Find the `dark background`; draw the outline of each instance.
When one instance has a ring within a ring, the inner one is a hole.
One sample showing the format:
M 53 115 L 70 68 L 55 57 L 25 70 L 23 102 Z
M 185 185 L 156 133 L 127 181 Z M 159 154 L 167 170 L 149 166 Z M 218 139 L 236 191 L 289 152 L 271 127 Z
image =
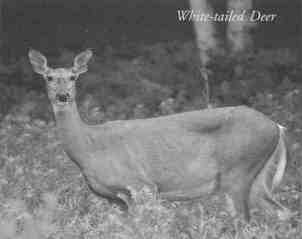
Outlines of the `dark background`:
M 13 0 L 4 2 L 3 13 L 3 26 L 6 38 L 2 55 L 13 57 L 24 55 L 30 46 L 50 54 L 58 54 L 62 48 L 78 51 L 86 47 L 94 48 L 101 54 L 105 45 L 119 46 L 127 42 L 135 43 L 142 42 L 148 44 L 165 41 L 193 39 L 192 25 L 188 23 L 181 23 L 177 21 L 177 9 L 189 9 L 188 1 L 166 1 L 152 0 L 144 1 L 140 0 L 124 1 L 119 0 L 111 1 L 101 1 L 71 0 L 59 1 L 33 0 L 19 1 Z M 253 34 L 257 47 L 295 47 L 299 43 L 300 5 L 298 0 L 287 1 L 283 0 L 275 1 L 254 1 L 254 9 L 260 9 L 264 12 L 278 14 L 277 20 L 272 23 L 260 24 Z M 216 10 L 222 12 L 225 7 L 225 1 L 217 0 L 212 2 Z M 219 30 L 223 34 L 225 24 L 219 23 Z

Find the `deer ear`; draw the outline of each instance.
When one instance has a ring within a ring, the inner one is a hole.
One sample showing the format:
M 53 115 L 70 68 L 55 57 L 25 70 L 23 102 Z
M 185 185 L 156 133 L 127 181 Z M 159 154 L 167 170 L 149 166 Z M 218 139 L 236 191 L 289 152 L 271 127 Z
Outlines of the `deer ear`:
M 89 61 L 93 55 L 93 52 L 91 50 L 87 49 L 76 56 L 74 60 L 74 64 L 72 69 L 75 74 L 78 75 L 86 72 L 88 69 L 87 65 Z
M 33 70 L 37 73 L 42 75 L 46 75 L 46 74 L 48 70 L 49 69 L 47 65 L 47 61 L 46 57 L 39 52 L 35 50 L 31 49 L 28 54 L 29 58 L 30 61 L 33 67 Z

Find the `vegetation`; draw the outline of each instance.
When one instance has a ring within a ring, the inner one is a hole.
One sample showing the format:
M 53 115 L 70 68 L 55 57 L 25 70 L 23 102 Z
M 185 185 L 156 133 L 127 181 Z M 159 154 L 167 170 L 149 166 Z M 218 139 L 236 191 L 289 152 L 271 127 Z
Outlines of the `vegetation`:
M 245 224 L 230 215 L 224 195 L 218 195 L 211 200 L 202 200 L 197 202 L 175 203 L 164 202 L 158 199 L 147 189 L 137 192 L 132 190 L 136 204 L 130 210 L 130 214 L 125 214 L 105 200 L 94 195 L 88 188 L 78 168 L 63 153 L 61 143 L 57 138 L 55 124 L 45 91 L 43 81 L 33 74 L 29 64 L 25 58 L 20 60 L 12 69 L 18 70 L 8 71 L 0 84 L 0 219 L 0 239 L 83 238 L 146 238 L 180 238 L 248 238 L 267 239 L 271 238 L 300 239 L 302 234 L 301 201 L 302 145 L 302 110 L 300 105 L 302 98 L 301 71 L 293 52 L 287 48 L 246 53 L 237 59 L 222 55 L 217 56 L 210 65 L 213 72 L 210 76 L 212 105 L 217 106 L 247 104 L 263 112 L 279 123 L 287 127 L 292 135 L 290 145 L 292 156 L 284 181 L 276 195 L 281 202 L 292 210 L 301 213 L 286 221 L 279 221 L 273 216 L 264 216 L 261 211 L 255 211 L 251 224 Z M 78 86 L 78 102 L 82 116 L 86 121 L 97 123 L 118 119 L 142 118 L 204 108 L 206 104 L 196 51 L 193 42 L 171 42 L 152 45 L 124 45 L 118 49 L 107 46 L 104 53 L 95 57 L 88 72 L 79 79 Z M 66 50 L 59 59 L 59 63 L 71 64 L 74 55 Z M 239 61 L 238 67 L 232 68 Z

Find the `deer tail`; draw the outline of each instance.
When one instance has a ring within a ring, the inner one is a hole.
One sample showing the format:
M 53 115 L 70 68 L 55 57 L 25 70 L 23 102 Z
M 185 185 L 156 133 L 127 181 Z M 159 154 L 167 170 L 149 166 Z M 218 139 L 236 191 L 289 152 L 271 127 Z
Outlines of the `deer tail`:
M 278 146 L 280 151 L 279 158 L 274 176 L 273 175 L 272 186 L 272 190 L 280 184 L 284 175 L 287 163 L 289 156 L 289 152 L 288 150 L 286 137 L 285 132 L 286 128 L 278 124 L 279 131 L 280 133 Z

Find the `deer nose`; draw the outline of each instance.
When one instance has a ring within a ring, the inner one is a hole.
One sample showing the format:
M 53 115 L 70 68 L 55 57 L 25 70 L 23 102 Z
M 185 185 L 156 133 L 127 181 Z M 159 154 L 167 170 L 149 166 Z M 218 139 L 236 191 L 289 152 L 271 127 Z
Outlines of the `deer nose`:
M 57 94 L 56 97 L 58 101 L 63 102 L 67 102 L 68 98 L 68 95 L 66 94 Z

